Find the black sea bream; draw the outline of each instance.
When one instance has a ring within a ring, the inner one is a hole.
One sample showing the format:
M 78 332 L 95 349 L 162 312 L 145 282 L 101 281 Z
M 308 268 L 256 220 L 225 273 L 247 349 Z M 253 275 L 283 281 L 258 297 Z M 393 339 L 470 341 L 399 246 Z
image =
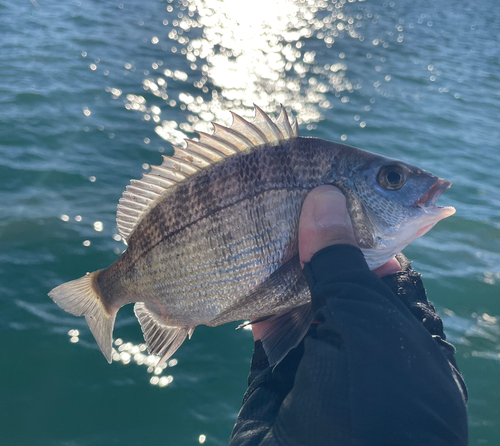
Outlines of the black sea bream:
M 303 337 L 313 317 L 310 308 L 310 295 L 299 264 L 297 236 L 299 216 L 304 198 L 314 188 L 323 184 L 335 184 L 344 194 L 357 241 L 371 269 L 382 265 L 439 221 L 455 212 L 454 208 L 434 206 L 435 201 L 451 183 L 411 165 L 344 145 L 319 139 L 298 137 L 296 121 L 292 125 L 283 107 L 275 123 L 256 106 L 256 117 L 251 123 L 234 114 L 230 129 L 214 124 L 214 135 L 201 134 L 199 141 L 188 140 L 186 149 L 175 149 L 174 157 L 164 157 L 163 163 L 126 188 L 118 206 L 117 225 L 129 248 L 109 267 L 56 287 L 48 295 L 63 309 L 77 316 L 84 316 L 105 357 L 111 363 L 113 326 L 118 308 L 133 302 L 149 351 L 167 360 L 193 332 L 197 325 L 215 326 L 244 319 L 265 319 L 262 341 L 271 365 L 278 363 Z

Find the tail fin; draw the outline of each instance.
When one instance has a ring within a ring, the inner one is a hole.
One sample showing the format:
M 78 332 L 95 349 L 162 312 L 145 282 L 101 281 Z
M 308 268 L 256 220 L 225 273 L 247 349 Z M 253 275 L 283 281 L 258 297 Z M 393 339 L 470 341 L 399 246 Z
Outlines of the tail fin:
M 94 282 L 100 271 L 96 271 L 76 280 L 65 283 L 55 288 L 48 294 L 58 306 L 76 316 L 84 316 L 93 335 L 102 352 L 110 364 L 112 361 L 112 335 L 116 313 L 106 308 L 104 304 L 96 283 Z

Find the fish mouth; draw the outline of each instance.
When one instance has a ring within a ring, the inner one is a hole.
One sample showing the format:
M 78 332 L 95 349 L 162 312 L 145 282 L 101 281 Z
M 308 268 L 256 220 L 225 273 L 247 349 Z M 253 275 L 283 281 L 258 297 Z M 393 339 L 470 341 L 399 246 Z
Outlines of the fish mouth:
M 415 202 L 413 205 L 419 207 L 427 213 L 435 213 L 439 214 L 440 219 L 445 218 L 452 215 L 456 212 L 455 208 L 448 206 L 443 207 L 435 206 L 436 202 L 446 189 L 450 188 L 452 184 L 450 181 L 444 179 L 438 178 L 437 180 L 425 194 L 417 200 Z

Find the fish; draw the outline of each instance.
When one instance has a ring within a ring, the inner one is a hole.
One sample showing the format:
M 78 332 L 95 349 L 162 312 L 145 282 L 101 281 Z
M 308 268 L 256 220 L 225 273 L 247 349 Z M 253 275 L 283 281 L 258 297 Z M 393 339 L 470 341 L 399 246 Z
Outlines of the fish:
M 214 122 L 214 134 L 201 133 L 198 140 L 188 139 L 185 148 L 176 148 L 173 157 L 164 156 L 161 165 L 152 167 L 140 180 L 131 180 L 118 204 L 117 227 L 128 248 L 112 265 L 56 287 L 48 294 L 57 305 L 76 316 L 84 316 L 97 343 L 108 362 L 112 361 L 112 335 L 116 314 L 122 306 L 132 303 L 150 353 L 160 356 L 159 365 L 172 356 L 198 325 L 214 326 L 249 319 L 262 325 L 261 341 L 271 366 L 277 364 L 301 341 L 313 319 L 309 289 L 302 272 L 298 254 L 298 224 L 302 204 L 307 194 L 315 187 L 326 184 L 337 186 L 345 196 L 356 240 L 370 268 L 374 269 L 386 263 L 416 238 L 422 236 L 439 221 L 455 213 L 455 208 L 435 206 L 436 201 L 452 183 L 410 164 L 339 143 L 298 135 L 298 122 L 290 118 L 282 105 L 276 121 L 255 105 L 255 118 L 250 122 L 232 112 L 233 122 L 228 128 Z

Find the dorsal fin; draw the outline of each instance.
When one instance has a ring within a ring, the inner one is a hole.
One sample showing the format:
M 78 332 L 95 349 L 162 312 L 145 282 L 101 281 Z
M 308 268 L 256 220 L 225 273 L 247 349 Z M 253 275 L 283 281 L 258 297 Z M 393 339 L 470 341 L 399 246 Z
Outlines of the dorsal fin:
M 173 157 L 163 156 L 163 163 L 159 166 L 151 166 L 150 172 L 142 176 L 141 180 L 132 180 L 119 202 L 117 216 L 117 227 L 122 237 L 126 241 L 142 219 L 156 204 L 163 195 L 174 185 L 202 169 L 220 161 L 227 157 L 244 150 L 264 144 L 277 142 L 298 136 L 298 127 L 296 119 L 291 123 L 283 105 L 276 123 L 263 111 L 255 105 L 255 118 L 250 122 L 233 113 L 233 121 L 229 128 L 213 122 L 214 132 L 211 136 L 200 131 L 200 141 L 188 140 L 185 148 L 176 148 Z
M 203 132 L 199 132 L 200 139 L 200 143 L 210 146 L 228 156 L 229 156 L 238 152 L 238 148 L 235 146 L 225 141 L 218 138 L 213 135 L 209 135 Z
M 269 116 L 265 113 L 257 106 L 254 104 L 255 109 L 256 113 L 253 121 L 254 125 L 258 126 L 265 134 L 269 142 L 273 142 L 285 139 L 289 139 L 284 137 L 282 133 L 275 123 L 271 120 Z
M 278 127 L 281 131 L 285 138 L 291 138 L 299 135 L 295 134 L 292 128 L 287 114 L 283 106 L 281 104 L 280 113 L 276 122 L 276 123 Z
M 256 126 L 254 124 L 250 123 L 243 118 L 233 112 L 231 112 L 233 119 L 230 129 L 245 135 L 254 145 L 258 145 L 265 144 L 267 141 L 265 134 Z

